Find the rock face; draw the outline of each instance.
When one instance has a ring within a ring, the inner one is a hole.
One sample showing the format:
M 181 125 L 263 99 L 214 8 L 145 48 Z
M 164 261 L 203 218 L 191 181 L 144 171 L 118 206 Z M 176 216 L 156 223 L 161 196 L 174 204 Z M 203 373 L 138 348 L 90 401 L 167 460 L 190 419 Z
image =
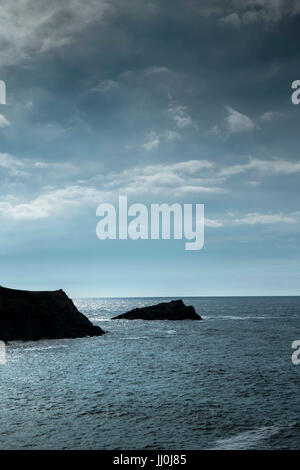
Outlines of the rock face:
M 185 305 L 182 300 L 174 300 L 169 302 L 164 303 L 160 303 L 156 305 L 139 308 L 134 309 L 126 313 L 117 316 L 113 318 L 113 320 L 120 319 L 124 319 L 133 320 L 137 319 L 148 320 L 201 320 L 201 318 L 195 311 L 194 307 Z
M 45 291 L 38 292 L 17 290 L 5 288 L 0 286 L 0 340 L 4 341 L 21 340 L 60 339 L 58 338 L 72 338 L 88 336 L 100 336 L 105 332 L 99 327 L 94 325 L 82 314 L 77 309 L 73 303 L 68 297 L 63 290 L 53 291 L 49 292 Z

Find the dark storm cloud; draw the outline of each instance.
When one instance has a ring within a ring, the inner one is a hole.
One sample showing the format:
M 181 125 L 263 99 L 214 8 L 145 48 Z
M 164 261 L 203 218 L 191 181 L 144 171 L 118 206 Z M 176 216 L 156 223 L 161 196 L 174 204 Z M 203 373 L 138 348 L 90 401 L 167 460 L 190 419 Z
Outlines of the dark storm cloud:
M 73 0 L 61 6 L 61 2 L 51 2 L 51 6 L 41 1 L 27 3 L 28 8 L 17 11 L 17 5 L 22 2 L 14 2 L 16 6 L 12 8 L 8 2 L 4 10 L 11 14 L 10 22 L 0 35 L 3 42 L 10 36 L 10 44 L 2 49 L 1 58 L 3 66 L 16 64 L 34 68 L 24 69 L 19 81 L 29 79 L 37 86 L 44 86 L 52 90 L 77 94 L 79 90 L 97 86 L 103 80 L 121 81 L 127 71 L 138 72 L 150 66 L 163 67 L 188 78 L 183 83 L 185 92 L 194 96 L 203 95 L 210 101 L 215 97 L 220 98 L 227 94 L 225 101 L 238 94 L 244 82 L 248 86 L 248 93 L 260 93 L 259 85 L 264 84 L 273 79 L 278 82 L 290 64 L 295 71 L 296 65 L 298 19 L 296 15 L 298 2 L 256 0 L 234 1 L 164 1 L 154 2 L 137 0 L 125 1 L 121 0 L 77 2 Z M 171 93 L 181 88 L 176 82 L 172 91 L 172 81 L 170 76 L 169 85 Z M 147 81 L 138 84 L 133 78 L 133 86 L 147 88 Z M 21 14 L 25 15 L 21 33 L 18 28 Z M 234 14 L 238 15 L 239 21 L 223 20 Z M 277 93 L 276 87 L 268 87 L 272 93 Z M 162 82 L 162 92 L 167 91 Z M 247 13 L 248 20 L 243 19 Z
M 290 105 L 291 83 L 298 75 L 299 2 L 274 0 L 182 1 L 111 0 L 103 1 L 88 0 L 83 3 L 76 0 L 62 3 L 57 1 L 49 3 L 40 0 L 25 2 L 4 3 L 3 10 L 6 14 L 7 20 L 0 36 L 7 45 L 0 54 L 3 74 L 14 94 L 13 101 L 26 93 L 28 100 L 35 102 L 30 115 L 20 112 L 18 118 L 28 120 L 28 127 L 55 121 L 63 130 L 57 134 L 66 146 L 73 127 L 82 140 L 85 133 L 100 127 L 102 141 L 112 142 L 112 134 L 118 134 L 121 143 L 131 145 L 138 135 L 142 146 L 142 139 L 162 125 L 175 133 L 180 119 L 174 120 L 174 108 L 188 115 L 194 124 L 184 129 L 192 145 L 196 141 L 195 128 L 210 148 L 211 155 L 218 152 L 218 138 L 230 138 L 232 127 L 228 126 L 229 119 L 241 119 L 246 126 L 240 143 L 238 132 L 234 132 L 234 144 L 226 143 L 223 153 L 241 153 L 247 141 L 249 153 L 256 151 L 257 141 L 250 140 L 254 131 L 263 149 L 265 137 L 270 141 L 270 121 L 276 142 L 277 125 L 282 126 L 282 115 L 287 116 L 291 127 L 297 110 Z M 97 137 L 91 136 L 89 140 L 97 145 Z M 49 126 L 50 139 L 54 128 Z M 258 132 L 264 126 L 265 134 Z M 44 130 L 37 138 L 46 135 Z

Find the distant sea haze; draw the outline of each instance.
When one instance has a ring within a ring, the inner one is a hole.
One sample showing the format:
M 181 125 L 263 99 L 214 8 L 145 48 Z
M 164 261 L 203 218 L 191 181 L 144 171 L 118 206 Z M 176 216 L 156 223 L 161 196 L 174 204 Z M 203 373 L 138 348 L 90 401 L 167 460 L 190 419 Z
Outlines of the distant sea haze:
M 111 318 L 134 308 L 153 304 L 170 299 L 160 298 L 78 299 L 74 303 L 93 323 L 102 327 L 108 333 L 101 337 L 31 342 L 11 342 L 6 347 L 6 363 L 1 366 L 0 400 L 2 404 L 0 444 L 2 449 L 294 449 L 300 449 L 299 386 L 300 366 L 293 365 L 291 359 L 291 345 L 300 331 L 300 297 L 195 297 L 183 299 L 186 305 L 193 305 L 204 321 L 175 321 L 110 320 Z

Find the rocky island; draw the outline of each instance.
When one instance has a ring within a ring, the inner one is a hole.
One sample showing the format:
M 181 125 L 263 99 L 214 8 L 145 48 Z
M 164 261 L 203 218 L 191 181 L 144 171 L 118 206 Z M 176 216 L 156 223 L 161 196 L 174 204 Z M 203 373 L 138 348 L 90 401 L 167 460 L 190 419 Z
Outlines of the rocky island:
M 148 306 L 140 308 L 136 308 L 130 311 L 112 318 L 112 320 L 123 319 L 133 320 L 137 319 L 148 320 L 200 320 L 202 319 L 195 311 L 194 307 L 185 305 L 182 300 L 173 300 L 169 302 L 160 303 L 152 306 Z
M 0 286 L 0 340 L 4 341 L 23 340 L 59 339 L 66 338 L 72 338 L 88 336 L 99 336 L 105 333 L 100 327 L 94 325 L 81 313 L 77 309 L 70 298 L 66 294 L 63 290 L 51 291 L 29 291 L 17 290 L 6 288 Z

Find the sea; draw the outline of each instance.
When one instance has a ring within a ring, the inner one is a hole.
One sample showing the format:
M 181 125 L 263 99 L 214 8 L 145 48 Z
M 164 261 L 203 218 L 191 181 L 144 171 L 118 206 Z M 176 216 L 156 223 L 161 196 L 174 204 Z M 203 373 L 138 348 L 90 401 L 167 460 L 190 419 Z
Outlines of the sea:
M 292 343 L 300 338 L 300 297 L 190 297 L 183 299 L 186 305 L 192 305 L 204 321 L 171 321 L 111 320 L 112 317 L 131 309 L 170 300 L 166 298 L 100 298 L 78 299 L 73 302 L 94 324 L 101 326 L 106 334 L 100 337 L 8 343 L 6 350 L 6 363 L 0 366 L 0 449 L 128 449 L 191 450 L 218 449 L 222 450 L 267 449 L 300 449 L 300 366 L 292 363 Z

